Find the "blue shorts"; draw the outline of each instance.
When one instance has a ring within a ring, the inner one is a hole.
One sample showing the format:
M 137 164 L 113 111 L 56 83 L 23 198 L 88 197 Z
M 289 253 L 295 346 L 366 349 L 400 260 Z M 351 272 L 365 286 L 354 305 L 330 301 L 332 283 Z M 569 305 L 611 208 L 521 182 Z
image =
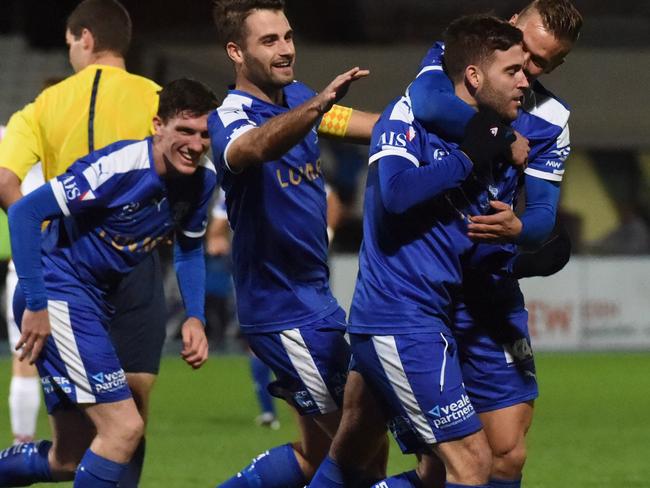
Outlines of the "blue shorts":
M 466 390 L 477 412 L 482 413 L 500 409 L 533 400 L 538 397 L 538 390 L 533 352 L 528 331 L 528 314 L 523 305 L 523 301 L 516 300 L 506 305 L 498 306 L 472 307 L 458 306 L 455 313 L 453 334 L 458 344 L 459 358 Z
M 362 374 L 383 406 L 388 420 L 388 425 L 402 451 L 406 453 L 422 452 L 437 443 L 465 437 L 481 429 L 482 425 L 464 389 L 455 342 L 451 335 L 443 333 L 417 333 L 391 336 L 350 334 L 351 345 L 354 359 L 352 368 Z
M 270 367 L 277 379 L 269 385 L 269 392 L 274 396 L 284 399 L 297 409 L 300 415 L 321 415 L 338 410 L 341 406 L 350 358 L 350 348 L 344 337 L 345 313 L 340 309 L 335 313 L 312 324 L 278 332 L 258 333 L 244 333 L 252 350 L 257 357 Z
M 74 294 L 74 298 L 48 300 L 48 311 L 51 327 L 51 333 L 36 363 L 42 383 L 47 410 L 50 414 L 60 408 L 69 408 L 76 404 L 110 403 L 131 398 L 125 375 L 106 330 L 107 319 L 83 288 L 79 287 Z M 14 313 L 20 325 L 25 307 L 25 301 L 21 290 L 18 286 L 14 298 Z

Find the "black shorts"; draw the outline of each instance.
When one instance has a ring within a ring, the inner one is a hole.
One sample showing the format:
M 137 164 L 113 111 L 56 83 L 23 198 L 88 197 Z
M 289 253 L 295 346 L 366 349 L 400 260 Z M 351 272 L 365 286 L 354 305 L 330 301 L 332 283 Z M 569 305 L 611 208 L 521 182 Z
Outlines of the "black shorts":
M 125 372 L 158 374 L 165 336 L 167 312 L 163 286 L 163 276 L 158 252 L 154 250 L 151 254 L 123 279 L 115 293 L 110 297 L 110 301 L 115 308 L 115 315 L 111 321 L 109 332 L 118 357 Z

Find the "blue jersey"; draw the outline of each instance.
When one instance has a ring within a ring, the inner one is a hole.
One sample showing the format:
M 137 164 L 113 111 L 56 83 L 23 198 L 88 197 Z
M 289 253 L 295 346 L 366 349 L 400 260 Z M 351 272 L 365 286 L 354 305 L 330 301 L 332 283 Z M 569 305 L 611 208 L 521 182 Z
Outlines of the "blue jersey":
M 159 243 L 175 229 L 189 237 L 196 238 L 203 236 L 206 227 L 208 202 L 216 185 L 216 173 L 211 162 L 205 157 L 193 176 L 181 176 L 164 180 L 155 171 L 152 150 L 152 138 L 139 141 L 120 141 L 83 157 L 71 165 L 66 172 L 49 182 L 64 217 L 53 220 L 44 231 L 42 257 L 46 281 L 51 294 L 70 292 L 69 286 L 79 283 L 86 287 L 105 310 L 104 294 L 133 268 Z
M 229 170 L 227 158 L 228 145 L 243 133 L 262 124 L 271 118 L 285 113 L 313 96 L 314 92 L 301 83 L 295 82 L 284 88 L 285 106 L 268 103 L 242 91 L 230 90 L 221 107 L 210 115 L 208 123 L 218 176 L 225 191 L 228 216 L 233 232 L 233 249 L 234 275 L 239 321 L 250 332 L 273 332 L 311 323 L 333 313 L 339 307 L 329 288 L 329 272 L 327 264 L 326 199 L 319 158 L 320 154 L 316 127 L 300 142 L 279 159 L 251 167 L 238 174 Z
M 467 237 L 467 215 L 485 214 L 489 209 L 489 199 L 512 196 L 518 177 L 517 171 L 507 164 L 499 165 L 490 181 L 480 181 L 470 174 L 472 165 L 456 145 L 427 132 L 413 116 L 408 97 L 402 97 L 387 107 L 373 130 L 364 207 L 364 238 L 360 254 L 359 273 L 350 315 L 349 332 L 363 334 L 393 334 L 447 331 L 451 321 L 452 302 L 461 285 L 463 260 L 470 257 L 475 246 Z M 457 185 L 398 213 L 388 210 L 381 179 L 385 158 L 401 158 L 417 168 L 412 186 L 405 189 L 412 194 L 424 178 L 445 178 L 435 166 L 452 158 L 452 167 L 463 168 Z M 436 171 L 427 171 L 430 166 Z
M 530 176 L 547 180 L 558 182 L 562 180 L 564 173 L 564 164 L 570 153 L 570 136 L 568 122 L 570 114 L 570 109 L 565 103 L 543 87 L 539 81 L 535 81 L 526 92 L 517 118 L 511 126 L 529 140 L 530 150 L 527 167 L 525 173 Z M 444 44 L 438 41 L 427 53 L 421 62 L 419 76 L 430 71 L 443 71 L 443 64 Z

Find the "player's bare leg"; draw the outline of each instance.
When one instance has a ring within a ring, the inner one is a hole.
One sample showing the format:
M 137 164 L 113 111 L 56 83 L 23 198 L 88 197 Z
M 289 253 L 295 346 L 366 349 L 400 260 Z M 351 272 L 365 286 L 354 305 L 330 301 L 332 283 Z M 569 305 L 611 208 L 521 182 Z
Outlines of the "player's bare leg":
M 482 486 L 488 484 L 491 468 L 491 454 L 485 431 L 481 430 L 475 433 L 460 439 L 440 443 L 433 446 L 434 453 L 443 461 L 446 471 L 446 481 L 455 484 L 474 486 Z M 424 479 L 428 479 L 436 474 L 423 472 Z M 422 465 L 426 467 L 425 459 L 434 454 L 424 454 Z
M 146 427 L 148 419 L 150 400 L 150 395 L 158 375 L 147 373 L 126 373 L 127 382 L 132 393 L 138 411 Z
M 341 411 L 336 411 L 316 417 L 308 416 L 298 416 L 297 420 L 301 435 L 301 440 L 293 443 L 294 450 L 300 466 L 304 474 L 306 479 L 311 479 L 319 466 L 327 454 L 330 446 L 332 437 L 334 436 L 341 417 Z
M 385 477 L 388 454 L 388 442 L 385 417 L 361 374 L 355 371 L 350 371 L 345 388 L 343 414 L 337 433 L 332 443 L 330 454 L 335 461 L 345 470 L 354 470 L 363 471 L 365 476 L 369 479 L 381 479 Z
M 93 424 L 85 413 L 78 409 L 60 409 L 49 416 L 52 435 L 52 446 L 49 452 L 48 460 L 53 479 L 56 481 L 73 480 L 78 464 L 97 433 Z
M 499 480 L 520 480 L 527 453 L 525 437 L 532 423 L 534 407 L 534 402 L 530 401 L 494 411 L 481 413 L 480 417 L 492 451 L 492 463 L 491 478 Z

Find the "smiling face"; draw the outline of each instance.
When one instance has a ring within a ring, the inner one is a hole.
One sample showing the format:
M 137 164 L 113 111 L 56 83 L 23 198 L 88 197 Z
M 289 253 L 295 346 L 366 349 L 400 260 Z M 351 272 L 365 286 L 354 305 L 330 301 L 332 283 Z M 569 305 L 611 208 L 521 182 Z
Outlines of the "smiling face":
M 183 175 L 192 175 L 196 170 L 201 158 L 208 150 L 210 141 L 207 126 L 208 114 L 197 116 L 187 112 L 182 112 L 170 118 L 165 123 L 158 115 L 154 119 L 155 134 L 154 139 L 154 157 L 156 169 L 159 174 L 177 173 Z
M 523 71 L 523 67 L 525 60 L 525 54 L 523 48 L 519 43 L 505 51 L 497 50 L 480 66 L 481 77 L 474 96 L 478 105 L 492 108 L 506 121 L 513 121 L 517 116 L 523 94 L 523 90 L 529 86 L 527 79 Z
M 245 36 L 240 45 L 230 41 L 226 47 L 229 55 L 235 63 L 238 77 L 238 85 L 242 85 L 249 90 L 252 85 L 272 98 L 271 93 L 278 91 L 294 80 L 294 74 L 295 48 L 293 42 L 293 31 L 284 13 L 280 10 L 264 10 L 256 9 L 249 14 L 244 23 L 244 30 Z
M 510 22 L 521 30 L 524 36 L 524 47 L 526 55 L 524 70 L 528 79 L 531 83 L 541 75 L 545 73 L 549 73 L 562 63 L 572 48 L 572 43 L 567 40 L 560 40 L 545 27 L 541 15 L 536 10 L 532 10 L 520 16 L 513 16 Z

